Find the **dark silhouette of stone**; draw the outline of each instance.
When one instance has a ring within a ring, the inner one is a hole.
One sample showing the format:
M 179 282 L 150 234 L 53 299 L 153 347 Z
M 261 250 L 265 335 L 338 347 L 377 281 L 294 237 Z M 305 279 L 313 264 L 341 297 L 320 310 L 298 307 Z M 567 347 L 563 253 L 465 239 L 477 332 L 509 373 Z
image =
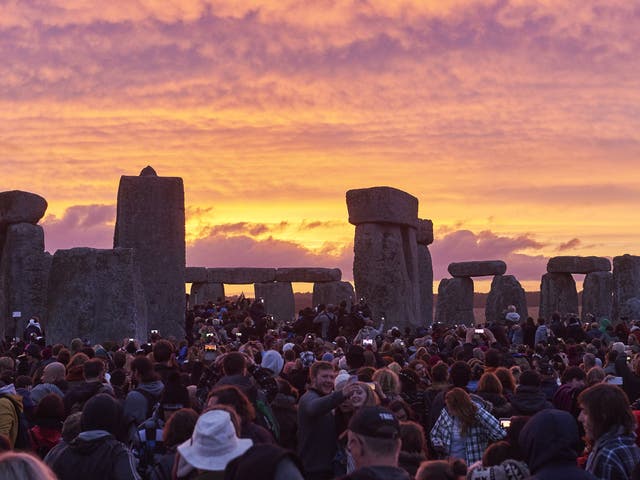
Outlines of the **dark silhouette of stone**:
M 448 266 L 449 273 L 454 277 L 469 277 L 484 276 L 503 275 L 506 271 L 506 263 L 500 260 L 490 260 L 486 261 L 472 261 L 452 263 Z
M 207 268 L 207 281 L 210 283 L 237 284 L 265 283 L 275 281 L 276 275 L 276 268 Z
M 183 182 L 181 178 L 147 175 L 143 176 L 122 176 L 119 185 L 114 247 L 131 248 L 135 249 L 135 260 L 139 267 L 147 301 L 148 318 L 153 319 L 154 328 L 162 331 L 165 336 L 173 335 L 179 338 L 184 336 L 185 290 L 185 219 Z
M 254 287 L 255 295 L 256 299 L 264 298 L 264 306 L 266 314 L 273 315 L 276 320 L 283 321 L 293 320 L 296 314 L 294 297 L 291 283 L 285 282 L 273 282 L 269 283 L 256 283 Z
M 429 219 L 418 219 L 418 225 L 416 237 L 416 240 L 419 245 L 424 245 L 426 246 L 432 244 L 434 240 L 433 226 L 433 222 Z
M 44 233 L 41 226 L 28 223 L 17 223 L 8 226 L 3 234 L 4 239 L 0 256 L 0 311 L 1 318 L 0 325 L 0 334 L 10 336 L 21 336 L 22 331 L 30 317 L 36 315 L 44 322 L 47 317 L 47 287 L 51 258 L 49 254 L 44 252 Z M 20 312 L 21 318 L 13 318 L 13 312 Z
M 216 303 L 220 299 L 225 300 L 225 294 L 224 285 L 220 283 L 192 283 L 190 293 L 190 301 L 191 305 L 201 304 L 205 304 L 210 301 Z
M 140 175 L 141 176 L 157 176 L 157 174 L 155 170 L 150 166 L 148 166 L 141 170 Z
M 337 306 L 344 300 L 347 304 L 347 309 L 349 310 L 355 298 L 355 294 L 353 286 L 349 282 L 339 281 L 330 282 L 314 283 L 313 290 L 313 305 L 316 306 L 322 304 L 328 305 L 331 304 Z
M 593 272 L 607 272 L 611 270 L 611 263 L 608 258 L 592 256 L 583 257 L 579 256 L 557 256 L 549 259 L 547 266 L 547 271 L 550 273 L 560 273 L 587 274 Z
M 438 296 L 436 308 L 436 322 L 451 325 L 473 325 L 475 322 L 473 311 L 473 298 L 474 288 L 473 279 L 466 277 L 458 277 L 460 278 L 441 279 L 438 289 Z
M 578 313 L 578 296 L 575 281 L 570 273 L 547 273 L 542 276 L 539 313 L 540 317 L 550 320 L 551 316 L 555 311 L 561 314 Z
M 185 283 L 207 283 L 208 279 L 207 267 L 185 267 Z
M 433 275 L 432 258 L 428 246 L 424 244 L 419 243 L 417 247 L 419 279 L 419 289 L 420 309 L 422 320 L 425 325 L 430 325 L 433 321 Z
M 625 255 L 614 257 L 613 262 L 613 297 L 612 320 L 615 323 L 625 316 L 623 307 L 627 301 L 635 297 L 640 297 L 640 256 L 636 256 L 625 254 Z
M 108 341 L 120 341 L 128 337 L 146 340 L 149 332 L 147 326 L 147 305 L 142 284 L 133 249 L 117 248 L 113 250 L 103 250 L 87 248 L 74 248 L 67 250 L 59 250 L 54 254 L 49 281 L 47 336 L 47 341 L 52 344 L 59 343 L 67 343 L 74 337 L 86 338 L 93 344 Z M 150 320 L 149 327 L 160 330 L 161 335 L 166 335 L 154 318 Z
M 528 312 L 525 291 L 518 280 L 512 275 L 496 275 L 492 281 L 491 288 L 486 301 L 485 316 L 486 322 L 500 321 L 505 320 L 505 311 L 510 304 L 516 306 L 516 311 L 520 316 L 521 320 L 525 320 L 528 316 Z
M 606 271 L 589 272 L 586 276 L 583 283 L 582 306 L 581 316 L 584 321 L 588 313 L 593 314 L 597 320 L 604 318 L 610 319 L 611 315 L 613 300 L 613 273 Z
M 394 188 L 384 186 L 350 190 L 346 194 L 346 198 L 350 224 L 357 225 L 367 223 L 389 223 L 417 228 L 418 220 L 418 199 L 410 194 Z
M 26 223 L 35 224 L 44 216 L 48 205 L 46 200 L 39 195 L 32 193 L 16 190 L 10 191 L 0 192 L 0 230 L 4 230 L 10 224 Z
M 339 268 L 329 269 L 331 268 L 301 267 L 295 268 L 278 268 L 276 271 L 275 280 L 279 282 L 305 282 L 309 283 L 324 282 L 332 282 L 341 280 L 341 272 Z

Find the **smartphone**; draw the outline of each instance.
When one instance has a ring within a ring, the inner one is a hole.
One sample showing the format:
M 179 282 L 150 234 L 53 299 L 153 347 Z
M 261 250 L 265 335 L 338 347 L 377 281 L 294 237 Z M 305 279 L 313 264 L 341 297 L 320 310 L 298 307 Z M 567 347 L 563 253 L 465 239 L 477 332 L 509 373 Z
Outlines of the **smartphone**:
M 217 346 L 215 345 L 211 345 L 207 344 L 206 346 L 205 344 L 205 351 L 215 351 L 217 350 Z
M 158 330 L 156 329 L 152 329 L 151 332 L 151 334 L 158 334 Z
M 363 339 L 362 344 L 365 345 L 373 345 L 373 339 Z
M 623 378 L 621 377 L 615 376 L 617 377 L 611 377 L 605 382 L 613 385 L 623 385 Z
M 484 329 L 482 328 L 476 328 L 475 330 L 475 334 L 482 334 L 484 333 Z
M 509 428 L 511 424 L 511 419 L 509 418 L 501 418 L 500 420 L 500 424 L 502 428 Z

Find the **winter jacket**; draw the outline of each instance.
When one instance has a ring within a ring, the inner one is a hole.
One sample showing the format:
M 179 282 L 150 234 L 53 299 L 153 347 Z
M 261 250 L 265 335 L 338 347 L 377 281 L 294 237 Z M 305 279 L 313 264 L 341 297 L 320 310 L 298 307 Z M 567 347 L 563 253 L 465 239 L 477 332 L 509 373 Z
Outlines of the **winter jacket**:
M 10 384 L 0 388 L 0 434 L 4 434 L 8 437 L 12 447 L 15 443 L 17 437 L 19 421 L 14 405 L 11 400 L 11 399 L 17 404 L 21 413 L 23 411 L 22 402 L 22 398 L 17 394 L 13 384 Z M 4 397 L 11 397 L 9 398 L 2 398 Z
M 407 472 L 401 468 L 389 466 L 372 466 L 368 467 L 364 467 L 356 470 L 350 474 L 343 477 L 339 480 L 373 480 L 371 479 L 380 480 L 409 480 L 411 478 Z
M 546 398 L 545 394 L 537 387 L 523 385 L 519 385 L 516 389 L 516 392 L 511 396 L 510 401 L 514 411 L 513 415 L 521 415 L 530 416 L 544 409 L 554 408 L 553 406 Z
M 136 426 L 145 421 L 151 415 L 148 415 L 149 409 L 149 401 L 144 394 L 136 390 L 132 390 L 126 396 L 123 407 L 123 412 L 124 416 L 128 421 L 132 421 Z M 141 383 L 138 387 L 139 390 L 143 390 L 149 394 L 157 402 L 159 400 L 164 388 L 164 384 L 159 380 L 146 383 Z

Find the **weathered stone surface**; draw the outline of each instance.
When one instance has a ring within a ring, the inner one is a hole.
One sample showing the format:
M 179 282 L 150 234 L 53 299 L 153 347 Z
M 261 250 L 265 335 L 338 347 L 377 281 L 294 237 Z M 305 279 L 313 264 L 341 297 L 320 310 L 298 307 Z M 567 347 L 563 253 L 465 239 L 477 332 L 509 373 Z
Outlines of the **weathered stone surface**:
M 312 302 L 314 306 L 322 304 L 328 305 L 331 304 L 337 306 L 344 300 L 347 305 L 348 312 L 355 298 L 355 292 L 351 283 L 342 281 L 336 281 L 334 282 L 329 282 L 315 283 L 313 287 L 313 298 Z
M 357 226 L 366 223 L 388 223 L 408 226 L 417 229 L 418 199 L 403 191 L 390 187 L 382 186 L 368 188 L 349 190 L 346 194 L 347 205 L 350 223 Z
M 620 310 L 620 316 L 628 318 L 630 320 L 636 320 L 640 319 L 640 297 L 633 297 L 625 301 Z
M 418 219 L 418 226 L 417 231 L 416 240 L 419 245 L 428 245 L 432 244 L 434 240 L 433 225 L 432 220 L 428 219 Z
M 614 257 L 613 262 L 613 283 L 614 281 L 613 295 L 612 322 L 618 322 L 622 316 L 626 316 L 623 313 L 623 307 L 628 300 L 635 297 L 640 297 L 640 256 L 636 256 L 625 254 L 625 255 Z
M 153 319 L 154 327 L 166 334 L 181 338 L 184 334 L 185 290 L 185 219 L 183 182 L 181 178 L 148 176 L 122 176 L 120 180 L 114 241 L 114 247 L 135 248 L 136 262 L 139 266 L 147 301 L 149 318 Z
M 610 319 L 613 301 L 613 273 L 605 271 L 589 272 L 585 277 L 583 284 L 582 305 L 582 309 L 581 316 L 584 321 L 587 314 L 591 313 L 599 320 L 604 317 Z
M 472 278 L 458 277 L 460 278 L 441 279 L 438 289 L 438 296 L 436 308 L 436 322 L 443 323 L 449 325 L 472 325 L 475 323 L 473 311 L 473 302 L 474 286 Z
M 207 267 L 185 267 L 185 283 L 207 283 L 208 279 Z
M 207 281 L 211 283 L 236 284 L 266 283 L 275 281 L 276 275 L 276 268 L 207 268 Z
M 424 325 L 420 316 L 420 302 L 419 295 L 417 245 L 414 228 L 387 223 L 383 224 L 365 223 L 356 226 L 354 246 L 354 277 L 357 296 L 365 298 L 371 309 L 375 322 L 385 315 L 387 325 L 402 327 L 409 326 L 413 328 Z
M 512 275 L 496 275 L 493 279 L 487 300 L 485 310 L 485 318 L 487 322 L 491 322 L 505 319 L 505 311 L 510 304 L 516 306 L 516 311 L 520 316 L 521 320 L 526 320 L 528 313 L 525 291 L 518 280 Z
M 4 229 L 9 224 L 25 223 L 36 224 L 44 215 L 48 205 L 46 200 L 39 195 L 33 193 L 16 190 L 10 191 L 0 192 L 0 229 Z
M 210 301 L 216 303 L 220 299 L 224 300 L 225 296 L 224 285 L 219 283 L 194 283 L 191 285 L 190 296 L 190 305 L 205 304 Z
M 592 256 L 583 257 L 579 256 L 557 256 L 549 259 L 547 266 L 547 272 L 552 273 L 563 273 L 586 274 L 593 272 L 607 272 L 611 270 L 611 263 L 608 258 Z
M 274 316 L 276 320 L 285 321 L 294 319 L 296 312 L 292 284 L 287 282 L 273 282 L 271 283 L 256 283 L 254 287 L 256 299 L 260 298 L 264 298 L 264 305 L 266 313 Z
M 44 233 L 42 227 L 28 223 L 9 224 L 4 234 L 3 248 L 0 254 L 0 311 L 1 318 L 0 325 L 0 334 L 12 336 L 16 334 L 21 335 L 26 322 L 31 316 L 36 315 L 44 322 L 47 316 L 46 308 L 47 302 L 47 285 L 52 256 L 44 252 Z M 21 312 L 21 318 L 13 319 L 12 312 Z
M 484 276 L 503 275 L 506 271 L 506 265 L 504 261 L 498 260 L 489 260 L 487 261 L 472 261 L 452 263 L 448 266 L 449 273 L 454 277 L 469 277 Z
M 432 258 L 427 244 L 418 244 L 417 248 L 418 258 L 419 286 L 420 309 L 422 321 L 426 325 L 431 325 L 433 322 L 433 273 Z
M 570 273 L 547 273 L 542 276 L 541 284 L 540 303 L 539 316 L 550 321 L 551 316 L 555 311 L 561 314 L 578 313 L 578 296 L 575 281 Z
M 307 268 L 278 268 L 276 271 L 275 280 L 281 282 L 306 282 L 310 283 L 323 282 L 332 282 L 341 280 L 341 271 L 337 268 L 321 268 L 309 267 Z
M 87 338 L 92 344 L 109 340 L 119 340 L 130 337 L 146 340 L 148 334 L 147 315 L 147 306 L 139 270 L 136 264 L 134 250 L 119 248 L 112 250 L 103 250 L 87 248 L 75 248 L 67 250 L 59 250 L 54 254 L 49 281 L 47 339 L 51 343 L 68 343 L 72 337 Z M 161 326 L 154 319 L 150 319 L 149 327 L 161 330 Z

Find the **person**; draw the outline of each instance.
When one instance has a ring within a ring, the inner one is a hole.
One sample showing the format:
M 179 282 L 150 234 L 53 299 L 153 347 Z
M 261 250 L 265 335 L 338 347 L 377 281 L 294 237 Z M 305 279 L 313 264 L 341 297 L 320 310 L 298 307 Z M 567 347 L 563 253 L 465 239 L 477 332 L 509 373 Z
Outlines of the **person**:
M 0 477 L 4 480 L 57 480 L 55 475 L 48 466 L 35 456 L 24 452 L 7 451 L 0 454 Z
M 431 442 L 434 447 L 448 457 L 462 459 L 469 465 L 482 459 L 483 452 L 490 441 L 497 441 L 506 437 L 507 433 L 501 426 L 498 420 L 485 409 L 473 403 L 470 396 L 465 390 L 456 387 L 449 391 L 445 397 L 446 408 L 444 408 L 430 433 Z
M 42 374 L 42 382 L 35 386 L 31 390 L 31 398 L 36 405 L 45 395 L 52 393 L 57 394 L 60 398 L 64 398 L 64 392 L 59 388 L 58 383 L 64 382 L 65 372 L 65 368 L 63 364 L 58 362 L 51 362 L 44 367 Z
M 359 409 L 350 420 L 347 432 L 347 445 L 355 463 L 356 470 L 350 474 L 341 478 L 345 480 L 356 480 L 370 478 L 396 480 L 409 480 L 411 476 L 403 469 L 398 467 L 398 462 L 401 446 L 399 422 L 390 410 L 376 405 Z
M 587 459 L 586 470 L 598 478 L 630 480 L 634 468 L 640 461 L 640 449 L 635 442 L 635 419 L 630 407 L 628 399 L 624 391 L 615 385 L 600 383 L 583 390 L 578 397 L 578 403 L 581 409 L 578 419 L 583 425 L 587 441 L 591 443 L 592 449 Z
M 61 440 L 61 435 L 64 418 L 64 405 L 61 397 L 53 393 L 46 395 L 41 399 L 36 408 L 34 418 L 35 425 L 29 430 L 29 434 L 33 451 L 41 458 L 44 458 L 49 451 Z
M 351 396 L 355 388 L 355 384 L 348 384 L 341 389 L 334 391 L 335 372 L 331 363 L 319 361 L 312 364 L 309 373 L 311 384 L 307 391 L 300 399 L 298 407 L 298 454 L 302 462 L 308 480 L 324 480 L 333 478 L 332 462 L 337 452 L 337 436 L 333 410 Z
M 34 340 L 38 337 L 43 337 L 43 330 L 38 318 L 34 316 L 29 321 L 23 333 L 23 337 L 24 341 L 28 343 Z
M 543 343 L 545 346 L 548 342 L 549 334 L 549 330 L 545 324 L 546 323 L 544 318 L 538 318 L 538 326 L 535 332 L 534 344 L 537 346 L 538 344 Z
M 417 470 L 422 462 L 426 460 L 427 450 L 424 430 L 422 426 L 416 422 L 412 421 L 400 421 L 401 450 L 399 455 L 398 466 L 404 469 L 413 477 L 415 477 Z
M 509 305 L 507 310 L 509 311 L 505 314 L 505 318 L 509 324 L 513 324 L 513 325 L 517 324 L 520 320 L 520 316 L 517 312 L 516 310 L 517 310 L 515 305 Z
M 566 411 L 554 409 L 545 409 L 535 414 L 524 426 L 519 434 L 518 441 L 530 471 L 534 478 L 540 480 L 585 480 L 596 479 L 593 475 L 578 467 L 576 461 L 578 455 L 576 449 L 580 441 L 578 427 L 572 415 Z
M 230 462 L 225 469 L 225 480 L 254 480 L 257 471 L 261 480 L 304 480 L 301 463 L 295 454 L 277 445 L 262 444 L 260 445 L 254 445 L 243 454 Z
M 458 460 L 447 461 L 443 460 L 431 460 L 423 462 L 416 473 L 415 480 L 466 480 L 467 468 L 464 462 L 458 459 Z
M 64 398 L 65 410 L 66 415 L 80 411 L 82 411 L 83 407 L 87 400 L 98 394 L 103 393 L 112 394 L 113 392 L 110 386 L 103 383 L 104 375 L 104 364 L 101 360 L 93 358 L 88 360 L 82 364 L 82 368 L 84 381 L 72 388 L 66 393 Z
M 153 364 L 147 357 L 141 356 L 137 356 L 131 363 L 131 370 L 133 378 L 138 387 L 127 394 L 124 403 L 124 414 L 127 421 L 132 422 L 134 427 L 138 426 L 147 419 L 151 417 L 152 410 L 159 401 L 163 391 L 164 385 L 155 371 Z
M 174 413 L 168 420 L 163 430 L 162 441 L 165 448 L 165 452 L 151 468 L 149 475 L 150 480 L 169 480 L 171 479 L 178 446 L 191 438 L 199 415 L 192 408 L 182 408 Z
M 553 404 L 546 399 L 546 395 L 541 389 L 541 377 L 535 370 L 526 370 L 520 376 L 520 385 L 517 386 L 515 393 L 511 396 L 510 401 L 513 408 L 512 415 L 525 415 L 529 416 L 534 414 L 543 409 L 549 408 L 553 408 Z

